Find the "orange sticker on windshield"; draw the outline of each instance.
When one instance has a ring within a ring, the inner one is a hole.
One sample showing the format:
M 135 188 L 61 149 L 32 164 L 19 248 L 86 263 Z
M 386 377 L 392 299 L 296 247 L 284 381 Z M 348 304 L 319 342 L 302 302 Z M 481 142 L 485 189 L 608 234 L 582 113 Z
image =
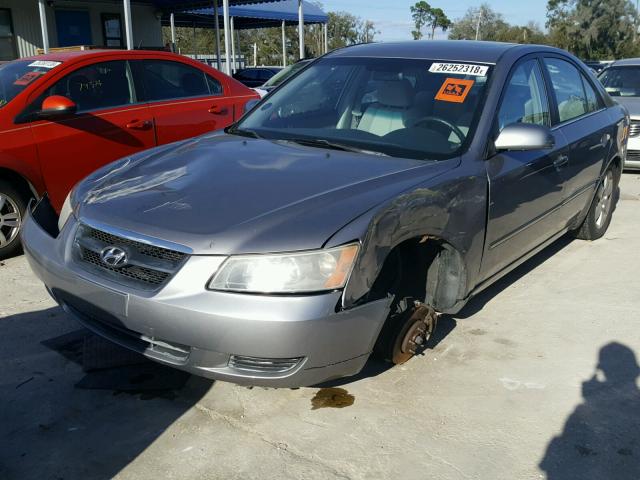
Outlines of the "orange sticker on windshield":
M 465 100 L 474 83 L 474 80 L 468 80 L 453 78 L 447 78 L 435 97 L 436 100 L 458 103 L 463 103 Z
M 13 85 L 20 86 L 24 86 L 28 85 L 36 79 L 40 77 L 44 72 L 36 71 L 32 71 L 26 73 L 15 81 Z

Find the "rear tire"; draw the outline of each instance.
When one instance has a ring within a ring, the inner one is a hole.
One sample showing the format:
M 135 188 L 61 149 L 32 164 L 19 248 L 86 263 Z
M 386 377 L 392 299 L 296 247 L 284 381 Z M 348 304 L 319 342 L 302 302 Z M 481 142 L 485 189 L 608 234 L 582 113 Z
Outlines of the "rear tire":
M 597 188 L 596 193 L 586 217 L 582 225 L 574 232 L 574 236 L 579 239 L 588 240 L 595 240 L 601 238 L 605 233 L 609 227 L 618 198 L 618 188 L 619 176 L 613 168 L 609 167 L 603 176 Z
M 0 179 L 0 259 L 4 259 L 16 255 L 21 252 L 20 231 L 29 200 L 31 196 L 15 185 L 5 180 Z

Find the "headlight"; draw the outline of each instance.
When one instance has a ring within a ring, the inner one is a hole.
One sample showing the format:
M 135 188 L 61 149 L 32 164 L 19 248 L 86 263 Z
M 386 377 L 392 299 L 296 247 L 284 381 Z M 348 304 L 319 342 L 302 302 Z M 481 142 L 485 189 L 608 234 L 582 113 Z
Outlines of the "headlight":
M 72 189 L 66 198 L 61 210 L 60 215 L 58 221 L 58 227 L 59 231 L 61 231 L 69 218 L 74 211 L 77 205 L 74 196 L 75 191 Z
M 343 288 L 351 272 L 359 248 L 357 243 L 345 246 L 331 249 L 300 253 L 233 256 L 227 259 L 209 283 L 208 288 L 214 290 L 260 293 L 296 293 L 325 291 Z

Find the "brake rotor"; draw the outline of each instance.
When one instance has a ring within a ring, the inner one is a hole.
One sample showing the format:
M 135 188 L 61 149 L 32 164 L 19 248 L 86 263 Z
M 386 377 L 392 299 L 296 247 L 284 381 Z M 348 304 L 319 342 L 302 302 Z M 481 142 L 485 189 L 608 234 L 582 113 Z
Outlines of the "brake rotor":
M 437 324 L 437 315 L 434 309 L 417 301 L 409 312 L 410 316 L 396 338 L 394 345 L 392 358 L 393 364 L 400 364 L 404 363 L 417 354 L 421 353 L 425 349 L 427 344 L 434 332 Z

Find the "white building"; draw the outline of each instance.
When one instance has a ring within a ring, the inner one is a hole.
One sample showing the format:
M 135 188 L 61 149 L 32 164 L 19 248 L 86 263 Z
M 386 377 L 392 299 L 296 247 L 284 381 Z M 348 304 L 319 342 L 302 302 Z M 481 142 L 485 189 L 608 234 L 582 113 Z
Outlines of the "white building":
M 44 0 L 43 5 L 45 13 L 49 44 L 51 48 L 85 45 L 89 46 L 126 47 L 124 4 L 122 0 L 94 0 L 88 1 L 66 0 Z M 44 48 L 38 0 L 0 0 L 0 61 L 8 60 L 37 54 L 37 50 Z M 131 0 L 131 9 L 134 47 L 163 48 L 161 23 L 162 13 L 151 1 L 139 1 Z

